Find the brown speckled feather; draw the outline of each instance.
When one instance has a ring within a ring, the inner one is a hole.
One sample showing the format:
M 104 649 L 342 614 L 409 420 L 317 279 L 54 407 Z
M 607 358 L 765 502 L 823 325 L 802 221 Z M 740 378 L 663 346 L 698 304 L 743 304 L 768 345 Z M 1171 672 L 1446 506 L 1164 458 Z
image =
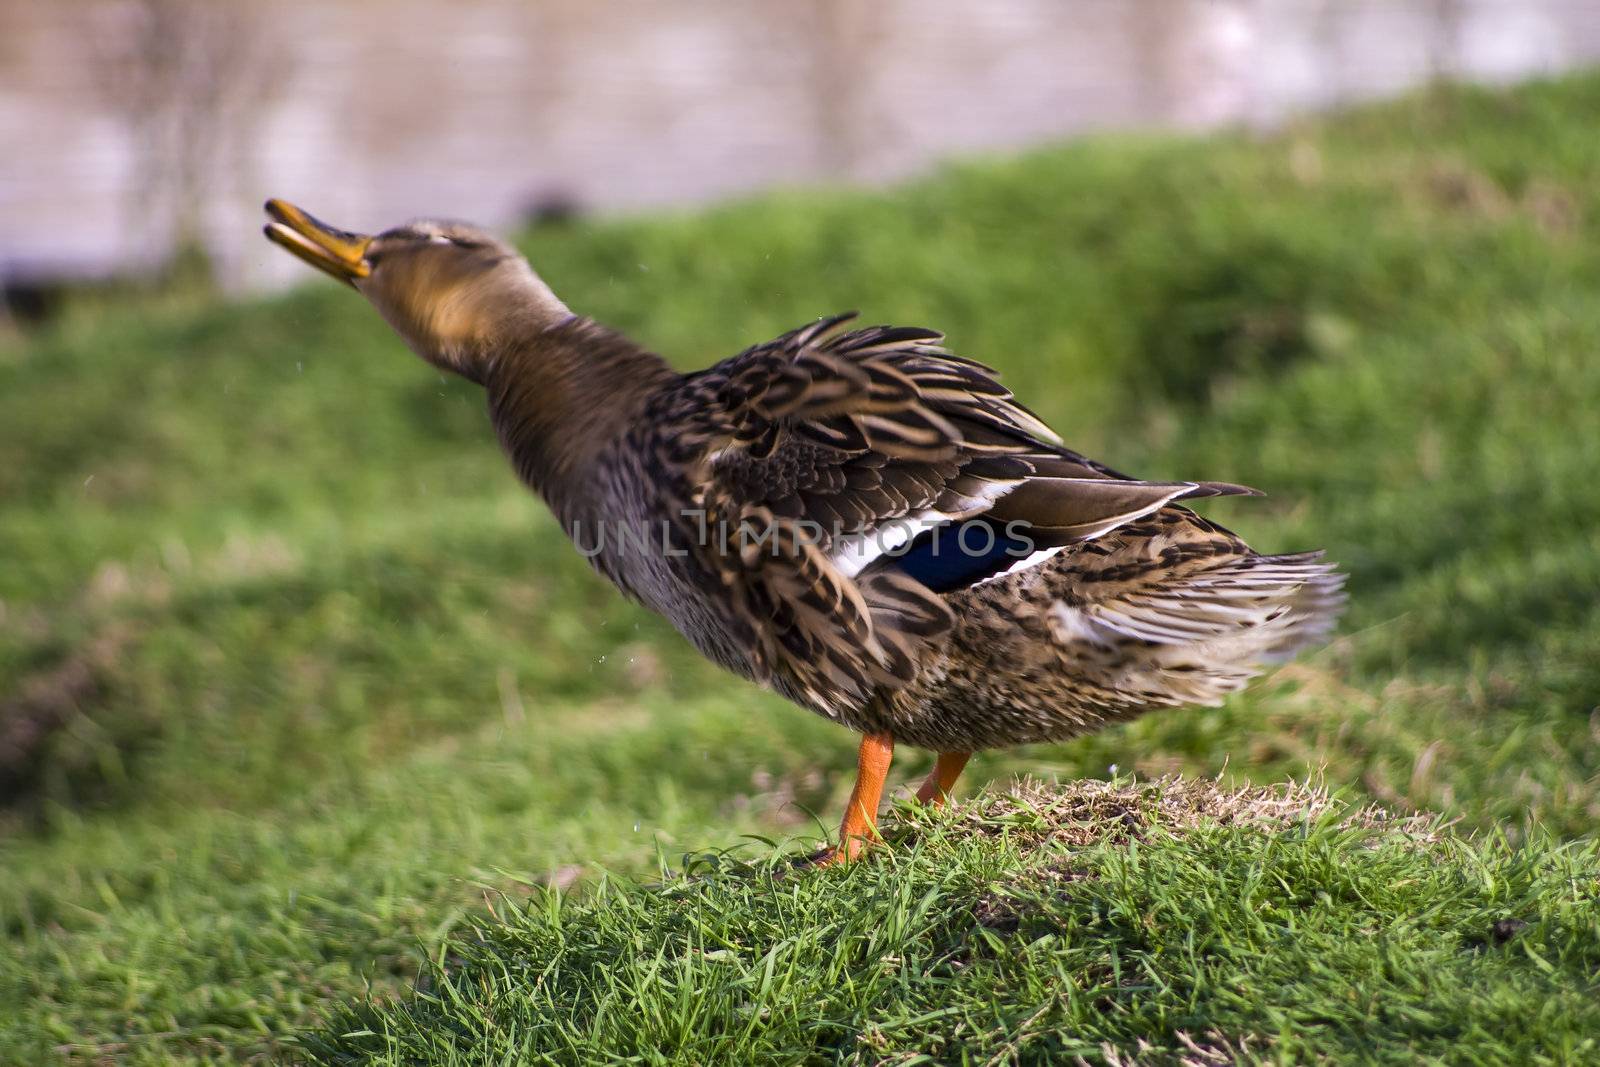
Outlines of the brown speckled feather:
M 1151 707 L 1215 702 L 1273 661 L 1326 632 L 1337 612 L 1339 577 L 1312 557 L 1265 557 L 1176 501 L 1254 491 L 1228 483 L 1135 481 L 1069 450 L 982 365 L 944 351 L 931 330 L 883 327 L 842 332 L 842 316 L 818 321 L 695 374 L 680 375 L 624 337 L 587 320 L 573 319 L 540 337 L 542 374 L 528 373 L 528 353 L 487 372 L 491 413 L 517 469 L 546 499 L 593 564 L 622 589 L 670 619 L 707 657 L 824 715 L 864 731 L 887 729 L 909 743 L 972 748 L 1064 737 Z M 936 591 L 905 571 L 899 552 L 949 523 L 1021 523 L 1038 555 L 964 584 Z M 549 414 L 576 406 L 592 412 L 583 434 Z
M 605 490 L 600 514 L 666 523 L 673 553 L 614 547 L 593 560 L 617 584 L 667 616 L 710 657 L 830 717 L 865 729 L 890 707 L 902 718 L 934 700 L 928 678 L 949 675 L 948 657 L 979 632 L 962 616 L 1007 590 L 1037 590 L 1042 582 L 1066 598 L 1077 595 L 1064 575 L 1142 569 L 1151 584 L 1201 550 L 1201 535 L 1235 555 L 1251 555 L 1239 540 L 1170 503 L 1176 499 L 1252 492 L 1226 483 L 1139 483 L 1059 446 L 1049 428 L 1014 400 L 987 367 L 944 351 L 931 330 L 881 327 L 835 333 L 844 316 L 813 323 L 699 373 L 668 381 L 643 400 L 630 426 L 596 462 L 590 484 Z M 935 592 L 898 568 L 893 554 L 872 554 L 896 523 L 914 534 L 974 516 L 1025 523 L 1038 547 L 1063 553 L 1017 575 L 993 577 L 973 590 Z M 1129 523 L 1164 553 L 1096 566 L 1098 551 L 1065 552 Z M 1029 640 L 1056 641 L 1051 601 L 1018 601 L 1012 613 L 1027 611 Z M 1109 707 L 1126 708 L 1127 692 L 1106 697 L 1081 677 L 1076 683 Z M 1151 610 L 1140 602 L 1125 609 L 1135 615 Z M 957 699 L 947 684 L 942 704 Z

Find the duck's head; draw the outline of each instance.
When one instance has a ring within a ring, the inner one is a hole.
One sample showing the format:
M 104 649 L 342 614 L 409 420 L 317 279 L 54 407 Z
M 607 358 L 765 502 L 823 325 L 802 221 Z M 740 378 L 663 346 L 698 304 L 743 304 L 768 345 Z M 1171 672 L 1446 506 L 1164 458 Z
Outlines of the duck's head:
M 434 365 L 482 382 L 487 364 L 503 346 L 531 332 L 543 331 L 572 317 L 569 311 L 512 246 L 479 228 L 459 221 L 417 220 L 372 236 L 336 229 L 284 201 L 273 199 L 266 202 L 266 236 L 303 260 L 360 291 L 418 354 Z

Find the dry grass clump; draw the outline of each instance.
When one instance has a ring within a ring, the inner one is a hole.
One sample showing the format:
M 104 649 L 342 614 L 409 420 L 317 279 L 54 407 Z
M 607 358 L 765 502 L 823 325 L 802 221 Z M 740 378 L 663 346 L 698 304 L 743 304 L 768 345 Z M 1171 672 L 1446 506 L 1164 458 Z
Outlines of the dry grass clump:
M 1437 840 L 1444 826 L 1437 815 L 1398 815 L 1375 805 L 1351 806 L 1340 801 L 1319 785 L 1291 782 L 1268 786 L 1223 787 L 1220 780 L 1169 775 L 1147 781 L 1086 779 L 1054 784 L 1025 776 L 1004 789 L 986 791 L 951 813 L 956 820 L 975 833 L 1008 833 L 1030 850 L 1052 844 L 1078 848 L 1145 838 L 1153 831 L 1181 835 L 1202 825 L 1245 826 L 1271 831 L 1334 819 L 1334 828 L 1379 831 L 1382 835 L 1401 834 L 1426 844 Z

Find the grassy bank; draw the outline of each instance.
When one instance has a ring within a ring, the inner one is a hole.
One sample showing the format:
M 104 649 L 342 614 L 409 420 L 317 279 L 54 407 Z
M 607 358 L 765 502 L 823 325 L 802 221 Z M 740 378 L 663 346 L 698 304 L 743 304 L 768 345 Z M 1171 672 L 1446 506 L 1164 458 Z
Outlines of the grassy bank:
M 680 877 L 658 884 L 606 884 L 578 903 L 551 892 L 501 900 L 423 974 L 420 996 L 342 1013 L 305 1045 L 319 1062 L 494 1064 L 538 1059 L 716 1064 L 844 1062 L 1186 1062 L 1193 1063 L 1464 1060 L 1483 1063 L 1584 1062 L 1600 1053 L 1600 1004 L 1592 989 L 1600 952 L 1595 845 L 1560 847 L 1543 837 L 1520 848 L 1443 836 L 1427 818 L 1397 822 L 1300 788 L 1219 792 L 1209 783 L 1171 781 L 1151 787 L 1088 781 L 1060 791 L 1031 785 L 984 797 L 948 818 L 916 819 L 891 831 L 895 850 L 852 871 L 804 872 L 728 854 L 698 858 Z
M 814 832 L 847 790 L 853 738 L 704 666 L 662 623 L 626 605 L 587 570 L 496 455 L 474 387 L 441 379 L 409 356 L 353 294 L 328 284 L 253 304 L 84 304 L 0 356 L 0 922 L 0 1062 L 110 1057 L 149 1062 L 281 1054 L 283 1037 L 365 990 L 403 992 L 434 957 L 489 963 L 475 934 L 500 890 L 654 871 L 658 856 Z M 1449 89 L 1256 138 L 1104 139 L 1009 160 L 964 165 L 895 191 L 787 193 L 695 214 L 538 230 L 524 247 L 571 305 L 624 328 L 692 367 L 820 314 L 858 306 L 867 320 L 937 325 L 957 351 L 988 361 L 1074 445 L 1136 474 L 1246 481 L 1271 495 L 1207 509 L 1268 552 L 1322 546 L 1350 572 L 1351 608 L 1339 640 L 1220 709 L 1164 714 L 1069 745 L 980 757 L 971 779 L 1182 772 L 1264 782 L 1311 774 L 1397 811 L 1436 811 L 1505 843 L 1439 843 L 1449 861 L 1396 858 L 1392 873 L 1548 871 L 1594 854 L 1553 850 L 1600 824 L 1600 433 L 1600 141 L 1592 136 L 1600 79 L 1588 76 L 1497 93 Z M 1235 903 L 1223 926 L 1239 957 L 1175 1015 L 1172 987 L 1083 1038 L 1134 1055 L 1143 1023 L 1290 1050 L 1327 1035 L 1292 1015 L 1223 1013 L 1275 964 Z M 939 870 L 1028 873 L 1014 843 L 933 836 L 892 862 L 826 880 L 840 908 L 939 883 Z M 839 1026 L 905 1021 L 935 1008 L 928 962 L 955 937 L 946 915 L 937 937 L 896 941 L 907 964 L 874 999 L 836 1001 Z M 1281 839 L 1221 829 L 1153 846 L 1173 887 L 1204 841 L 1219 895 Z M 674 898 L 616 888 L 638 925 L 606 927 L 592 904 L 564 914 L 592 939 L 644 937 Z M 1100 873 L 1038 923 L 1085 923 L 1126 852 L 1103 842 L 1082 862 Z M 994 1020 L 1017 1019 L 1036 978 L 1027 938 L 1005 940 L 988 966 L 1021 968 L 993 1001 Z M 499 907 L 493 959 L 545 960 L 550 927 Z M 1040 958 L 1065 975 L 1134 948 L 1111 924 Z M 1578 982 L 1593 929 L 1529 943 L 1562 985 Z M 1493 910 L 1485 897 L 1440 913 L 1428 954 L 1473 937 Z M 1516 1037 L 1558 1060 L 1594 1018 L 1574 1011 Z M 1565 897 L 1527 872 L 1512 917 L 1537 923 Z M 1356 920 L 1333 911 L 1322 936 L 1371 963 Z M 719 877 L 703 906 L 733 908 L 757 881 Z M 821 890 L 798 890 L 794 923 L 824 905 Z M 1366 923 L 1422 898 L 1374 898 Z M 444 1021 L 413 1000 L 386 1019 Z M 1427 1010 L 1428 997 L 1395 988 L 1385 1001 Z M 928 760 L 908 751 L 895 774 L 911 782 Z M 1156 907 L 1150 937 L 1183 936 Z M 728 913 L 729 929 L 777 913 Z M 918 1024 L 950 1036 L 954 1015 Z M 463 994 L 460 1020 L 488 1008 Z

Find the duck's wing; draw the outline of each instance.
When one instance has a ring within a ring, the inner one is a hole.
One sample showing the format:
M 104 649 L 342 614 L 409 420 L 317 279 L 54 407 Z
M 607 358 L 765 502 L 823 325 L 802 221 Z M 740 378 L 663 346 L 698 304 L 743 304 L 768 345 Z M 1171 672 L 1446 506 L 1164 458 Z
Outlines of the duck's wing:
M 940 641 L 953 622 L 943 594 L 1026 564 L 1033 554 L 1099 534 L 1183 497 L 1251 492 L 1221 483 L 1156 483 L 1131 480 L 1061 446 L 1054 432 L 1013 397 L 990 368 L 942 349 L 940 334 L 928 329 L 884 326 L 838 332 L 849 315 L 820 320 L 687 378 L 679 407 L 695 428 L 676 438 L 692 471 L 693 501 L 706 520 L 701 550 L 749 628 L 758 671 L 779 676 L 814 706 L 827 710 L 859 704 L 877 687 L 895 687 L 912 679 L 927 643 Z

